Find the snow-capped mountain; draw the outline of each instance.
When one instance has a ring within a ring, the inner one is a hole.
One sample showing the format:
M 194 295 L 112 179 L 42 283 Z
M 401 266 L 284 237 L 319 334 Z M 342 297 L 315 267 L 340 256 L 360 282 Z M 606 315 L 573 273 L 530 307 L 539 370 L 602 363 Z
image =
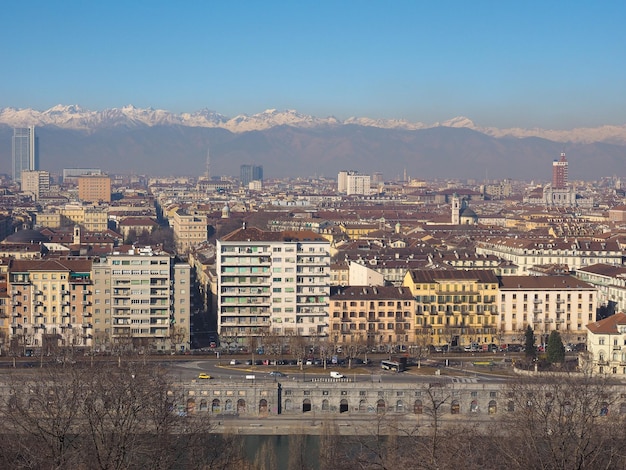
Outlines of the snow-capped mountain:
M 439 123 L 429 124 L 396 119 L 375 119 L 364 117 L 351 117 L 343 121 L 331 116 L 324 118 L 301 114 L 294 110 L 283 110 L 269 109 L 259 113 L 250 115 L 244 114 L 230 118 L 211 110 L 205 109 L 190 113 L 173 113 L 165 110 L 149 108 L 143 109 L 131 105 L 99 111 L 86 110 L 77 105 L 58 105 L 45 111 L 39 111 L 31 109 L 0 108 L 0 123 L 11 127 L 40 126 L 53 126 L 61 128 L 93 131 L 97 129 L 110 127 L 165 126 L 171 125 L 191 127 L 222 128 L 235 133 L 266 130 L 278 126 L 287 126 L 303 128 L 310 128 L 321 126 L 355 125 L 388 129 L 417 130 L 438 127 L 466 128 L 494 137 L 539 137 L 558 142 L 569 142 L 584 143 L 601 142 L 626 144 L 626 125 L 608 125 L 595 128 L 580 128 L 568 130 L 530 129 L 514 128 L 504 129 L 477 126 L 471 119 L 461 116 Z

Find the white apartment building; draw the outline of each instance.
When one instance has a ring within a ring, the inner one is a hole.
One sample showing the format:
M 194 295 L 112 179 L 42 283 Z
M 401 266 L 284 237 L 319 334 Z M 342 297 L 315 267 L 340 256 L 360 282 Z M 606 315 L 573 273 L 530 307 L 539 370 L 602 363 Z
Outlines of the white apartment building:
M 48 171 L 36 170 L 23 170 L 21 177 L 21 191 L 31 195 L 36 200 L 50 192 L 50 175 Z
M 504 238 L 500 239 L 491 239 L 478 242 L 476 248 L 476 253 L 480 255 L 494 255 L 518 265 L 520 274 L 526 274 L 531 267 L 556 264 L 561 265 L 567 265 L 570 271 L 595 264 L 600 263 L 619 266 L 623 264 L 624 254 L 616 241 L 599 241 L 576 239 L 558 239 L 536 240 L 512 238 Z
M 244 337 L 259 336 L 269 333 L 279 335 L 327 336 L 330 285 L 330 244 L 326 239 L 311 231 L 294 231 L 270 232 L 244 226 L 217 241 L 218 309 L 218 331 L 221 336 L 242 342 Z
M 546 342 L 547 335 L 554 330 L 558 330 L 565 342 L 581 342 L 585 340 L 587 325 L 595 320 L 597 304 L 597 288 L 572 276 L 502 276 L 500 280 L 499 292 L 500 298 L 500 320 L 499 333 L 505 342 L 522 342 L 526 328 L 529 324 L 539 338 L 543 335 L 542 342 Z
M 149 246 L 141 249 L 134 248 L 126 252 L 117 252 L 107 257 L 94 260 L 93 267 L 94 289 L 94 333 L 96 346 L 103 349 L 124 347 L 129 348 L 161 351 L 168 350 L 185 350 L 190 348 L 190 266 L 186 263 L 176 263 L 169 253 L 153 251 Z
M 371 195 L 371 179 L 370 175 L 361 175 L 354 171 L 340 171 L 338 174 L 338 192 L 347 194 L 348 195 Z

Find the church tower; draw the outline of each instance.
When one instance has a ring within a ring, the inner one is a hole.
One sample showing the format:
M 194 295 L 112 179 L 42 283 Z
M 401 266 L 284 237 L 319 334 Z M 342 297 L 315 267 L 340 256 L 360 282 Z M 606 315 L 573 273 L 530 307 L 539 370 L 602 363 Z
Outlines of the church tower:
M 451 214 L 451 223 L 454 225 L 460 225 L 460 215 L 462 208 L 460 198 L 455 192 L 452 197 Z

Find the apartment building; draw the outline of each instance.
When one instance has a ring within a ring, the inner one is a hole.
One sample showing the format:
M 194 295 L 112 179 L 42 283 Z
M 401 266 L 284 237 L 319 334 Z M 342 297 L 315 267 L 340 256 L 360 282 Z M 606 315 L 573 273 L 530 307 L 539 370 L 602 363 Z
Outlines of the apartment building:
M 81 201 L 86 202 L 91 202 L 95 203 L 102 202 L 111 202 L 111 178 L 107 175 L 82 175 L 77 177 L 78 185 L 78 196 Z
M 108 226 L 108 217 L 107 208 L 99 206 L 85 205 L 78 203 L 73 203 L 58 207 L 52 207 L 40 213 L 36 213 L 36 227 L 60 228 L 64 226 L 80 225 L 89 231 L 98 232 L 103 232 L 107 230 Z
M 190 277 L 191 267 L 186 263 L 177 263 L 168 252 L 154 251 L 151 247 L 133 248 L 125 252 L 115 252 L 111 255 L 94 260 L 93 272 L 94 286 L 94 328 L 95 344 L 97 348 L 106 350 L 111 348 L 156 351 L 185 350 L 190 348 Z
M 31 195 L 33 199 L 37 200 L 44 195 L 50 193 L 50 175 L 48 171 L 36 170 L 23 170 L 21 178 L 21 191 Z
M 500 258 L 505 259 L 517 265 L 521 274 L 527 273 L 532 267 L 552 264 L 567 265 L 571 271 L 587 266 L 599 263 L 614 265 L 623 265 L 624 254 L 619 245 L 616 241 L 601 241 L 577 239 L 554 239 L 538 240 L 511 238 L 502 238 L 478 241 L 475 252 L 479 255 L 494 255 Z
M 244 342 L 243 338 L 268 334 L 283 335 L 324 336 L 328 334 L 328 299 L 330 292 L 330 265 L 329 242 L 321 236 L 310 231 L 294 231 L 272 232 L 244 226 L 217 241 L 217 259 L 216 266 L 219 288 L 217 305 L 218 311 L 218 330 L 220 335 Z
M 10 347 L 17 353 L 26 348 L 43 348 L 48 351 L 57 347 L 91 347 L 93 335 L 92 314 L 93 281 L 91 277 L 91 260 L 79 259 L 58 258 L 54 259 L 22 260 L 11 260 L 8 269 L 8 288 L 11 310 L 10 333 Z
M 473 344 L 497 343 L 498 322 L 499 316 L 496 302 L 498 293 L 498 279 L 492 270 L 473 270 L 469 271 L 453 270 L 411 270 L 406 273 L 403 285 L 409 288 L 415 298 L 416 306 L 416 320 L 418 329 L 430 331 L 432 343 L 436 345 L 464 346 Z
M 524 332 L 529 324 L 538 337 L 542 337 L 542 342 L 547 342 L 547 336 L 554 330 L 559 331 L 565 342 L 583 342 L 585 338 L 587 325 L 595 320 L 597 304 L 597 289 L 592 285 L 571 276 L 508 276 L 500 278 L 499 290 L 500 312 L 499 333 L 504 342 L 523 342 Z
M 178 209 L 173 215 L 173 221 L 172 225 L 177 253 L 184 254 L 188 253 L 192 248 L 207 240 L 207 216 L 203 214 L 187 214 Z
M 578 269 L 575 274 L 578 278 L 595 286 L 598 291 L 598 296 L 597 301 L 599 306 L 606 307 L 607 313 L 626 312 L 626 266 L 614 266 L 603 264 L 598 264 L 587 267 Z
M 386 345 L 409 345 L 415 342 L 415 300 L 408 287 L 356 286 L 331 288 L 329 307 L 329 337 L 337 345 L 356 343 L 366 345 L 370 348 Z

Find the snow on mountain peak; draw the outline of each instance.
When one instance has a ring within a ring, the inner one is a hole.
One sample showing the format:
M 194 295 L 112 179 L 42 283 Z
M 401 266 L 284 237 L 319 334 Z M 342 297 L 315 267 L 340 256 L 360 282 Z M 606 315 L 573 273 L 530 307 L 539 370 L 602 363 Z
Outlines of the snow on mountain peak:
M 288 126 L 306 128 L 322 126 L 356 125 L 389 129 L 416 130 L 437 127 L 468 128 L 495 137 L 511 136 L 520 138 L 534 136 L 560 142 L 605 142 L 626 143 L 626 125 L 607 125 L 595 128 L 581 128 L 569 130 L 524 129 L 520 128 L 501 129 L 491 127 L 483 128 L 478 126 L 469 118 L 460 116 L 432 125 L 400 119 L 375 119 L 364 117 L 350 117 L 342 121 L 332 116 L 323 118 L 302 114 L 293 109 L 281 110 L 269 108 L 262 112 L 253 115 L 241 114 L 231 118 L 205 108 L 191 113 L 173 113 L 162 109 L 138 108 L 131 104 L 118 108 L 111 108 L 100 111 L 87 110 L 77 105 L 65 105 L 59 104 L 43 112 L 27 108 L 23 109 L 8 107 L 0 109 L 0 123 L 13 127 L 42 126 L 55 126 L 60 128 L 90 130 L 102 127 L 124 127 L 170 125 L 212 128 L 223 128 L 235 133 L 264 130 L 277 126 Z

